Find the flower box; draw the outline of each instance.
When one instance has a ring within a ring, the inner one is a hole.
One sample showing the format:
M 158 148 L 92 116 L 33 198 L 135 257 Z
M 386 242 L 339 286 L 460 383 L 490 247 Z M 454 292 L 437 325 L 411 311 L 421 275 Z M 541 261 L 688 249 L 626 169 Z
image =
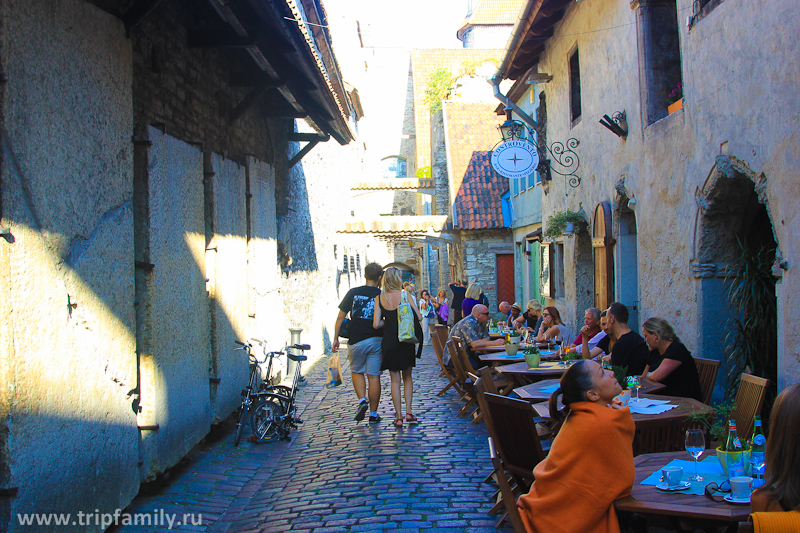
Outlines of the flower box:
M 670 115 L 675 112 L 681 109 L 683 109 L 683 98 L 681 98 L 668 106 L 668 112 Z

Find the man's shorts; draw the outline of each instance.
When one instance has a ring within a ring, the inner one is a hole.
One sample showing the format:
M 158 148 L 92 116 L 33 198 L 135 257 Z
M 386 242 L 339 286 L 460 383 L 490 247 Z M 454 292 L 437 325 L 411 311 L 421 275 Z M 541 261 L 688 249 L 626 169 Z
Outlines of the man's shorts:
M 354 345 L 348 345 L 348 357 L 351 373 L 365 374 L 374 376 L 381 374 L 382 353 L 381 350 L 382 337 L 371 337 L 361 341 Z

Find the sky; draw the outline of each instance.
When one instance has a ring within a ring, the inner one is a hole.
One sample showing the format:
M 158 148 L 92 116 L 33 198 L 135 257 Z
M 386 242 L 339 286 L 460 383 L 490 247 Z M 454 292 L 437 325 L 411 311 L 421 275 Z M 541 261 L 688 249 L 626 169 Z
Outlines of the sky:
M 468 0 L 406 0 L 401 3 L 389 0 L 322 0 L 329 18 L 342 17 L 359 20 L 363 31 L 365 22 L 370 24 L 371 44 L 377 47 L 416 48 L 462 48 L 462 43 L 456 38 L 456 32 L 463 22 L 467 11 Z

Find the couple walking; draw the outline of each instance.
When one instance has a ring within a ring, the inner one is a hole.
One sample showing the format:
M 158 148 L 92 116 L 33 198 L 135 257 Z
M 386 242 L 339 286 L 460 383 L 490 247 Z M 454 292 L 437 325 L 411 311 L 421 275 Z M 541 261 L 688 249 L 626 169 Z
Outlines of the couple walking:
M 407 423 L 416 423 L 417 419 L 411 409 L 413 390 L 412 369 L 415 365 L 415 345 L 398 341 L 398 307 L 407 301 L 411 306 L 417 318 L 422 319 L 413 297 L 409 297 L 403 289 L 401 271 L 393 266 L 383 272 L 382 267 L 374 262 L 365 267 L 366 286 L 352 288 L 341 301 L 335 327 L 337 336 L 332 345 L 333 350 L 339 350 L 338 333 L 346 315 L 350 313 L 348 352 L 353 386 L 359 401 L 355 417 L 356 422 L 364 419 L 369 408 L 369 422 L 379 423 L 381 418 L 377 411 L 380 398 L 380 375 L 383 370 L 389 370 L 391 381 L 391 395 L 395 410 L 394 427 L 402 427 L 404 418 Z M 401 402 L 401 377 L 404 390 L 406 415 L 402 417 Z

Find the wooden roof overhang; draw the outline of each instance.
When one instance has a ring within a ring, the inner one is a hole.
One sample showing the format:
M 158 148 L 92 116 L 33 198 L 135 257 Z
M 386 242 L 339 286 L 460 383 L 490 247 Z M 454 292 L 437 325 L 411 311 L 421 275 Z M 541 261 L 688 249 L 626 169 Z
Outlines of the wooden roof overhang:
M 266 116 L 280 118 L 307 118 L 320 134 L 313 139 L 292 139 L 310 141 L 310 146 L 332 137 L 343 146 L 356 138 L 348 120 L 352 109 L 332 46 L 325 12 L 318 0 L 207 0 L 225 24 L 223 31 L 218 28 L 196 29 L 188 32 L 188 46 L 194 48 L 224 48 L 245 50 L 253 60 L 252 69 L 231 74 L 231 86 L 250 88 L 249 92 L 230 113 L 229 120 L 232 124 L 262 98 L 267 99 Z M 136 0 L 122 17 L 128 33 L 155 10 L 162 0 Z
M 563 19 L 568 7 L 575 0 L 529 0 L 527 4 L 521 11 L 518 19 L 515 24 L 506 46 L 506 53 L 499 68 L 503 78 L 517 80 L 506 95 L 514 101 L 518 100 L 527 88 L 527 74 L 538 65 L 540 54 L 544 52 L 547 41 L 554 35 L 554 26 Z M 497 114 L 502 114 L 502 106 Z

